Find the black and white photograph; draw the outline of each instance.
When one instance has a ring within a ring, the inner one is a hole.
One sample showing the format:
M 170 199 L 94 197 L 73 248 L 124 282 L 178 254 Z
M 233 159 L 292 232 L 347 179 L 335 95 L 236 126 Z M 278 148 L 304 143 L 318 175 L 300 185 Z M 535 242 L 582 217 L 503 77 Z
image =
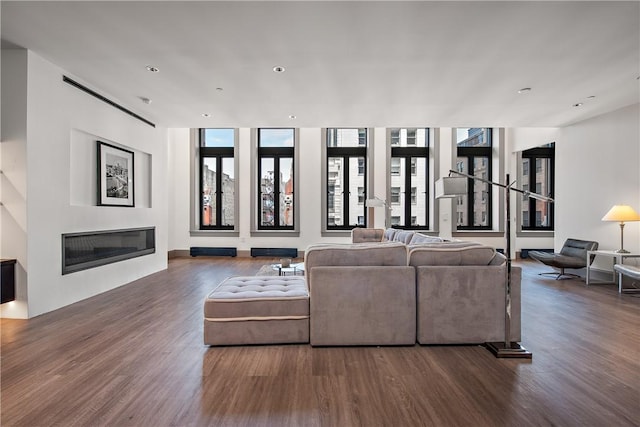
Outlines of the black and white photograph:
M 134 187 L 133 182 L 134 162 L 133 164 L 134 154 L 132 151 L 126 150 L 98 140 L 98 206 L 121 206 L 134 207 Z

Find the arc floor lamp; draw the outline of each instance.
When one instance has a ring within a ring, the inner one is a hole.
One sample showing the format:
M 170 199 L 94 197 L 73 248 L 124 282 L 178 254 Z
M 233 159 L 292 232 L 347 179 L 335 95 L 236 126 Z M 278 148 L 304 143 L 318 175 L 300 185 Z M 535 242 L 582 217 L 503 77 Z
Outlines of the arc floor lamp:
M 475 176 L 452 170 L 449 170 L 449 177 L 444 177 L 436 182 L 436 198 L 451 198 L 467 194 L 467 186 L 471 180 L 476 180 L 505 189 L 505 205 L 506 209 L 505 226 L 505 243 L 506 269 L 505 292 L 505 333 L 503 342 L 489 342 L 485 343 L 486 348 L 499 358 L 532 358 L 532 353 L 527 350 L 517 342 L 512 342 L 510 338 L 511 334 L 511 244 L 510 219 L 510 192 L 513 191 L 520 193 L 528 197 L 552 203 L 553 199 L 546 196 L 515 188 L 510 181 L 509 174 L 506 175 L 505 184 L 494 182 Z M 459 176 L 452 176 L 454 174 Z

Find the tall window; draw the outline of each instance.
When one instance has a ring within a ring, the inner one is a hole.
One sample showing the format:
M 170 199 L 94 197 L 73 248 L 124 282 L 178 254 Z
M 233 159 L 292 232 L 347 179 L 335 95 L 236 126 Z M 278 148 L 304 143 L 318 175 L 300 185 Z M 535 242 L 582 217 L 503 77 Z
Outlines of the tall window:
M 456 167 L 459 172 L 479 177 L 491 181 L 492 133 L 492 128 L 456 128 L 457 156 Z M 467 195 L 458 197 L 457 209 L 458 213 L 457 229 L 461 230 L 468 229 L 491 229 L 491 184 L 469 178 Z
M 199 130 L 200 185 L 200 229 L 233 229 L 235 225 L 235 164 L 234 159 L 235 129 L 214 129 L 208 128 Z
M 365 201 L 367 196 L 366 181 L 366 167 L 367 129 L 345 129 L 329 128 L 326 132 L 327 172 L 327 230 L 348 229 L 366 225 L 366 219 Z
M 429 205 L 428 180 L 429 172 L 428 168 L 429 128 L 391 128 L 390 133 L 391 156 L 390 163 L 390 202 L 392 225 L 399 228 L 428 228 L 428 211 Z
M 258 229 L 267 230 L 285 230 L 294 228 L 294 164 L 295 136 L 294 129 L 262 129 L 258 130 L 258 175 L 259 179 L 258 186 L 259 191 L 258 210 Z
M 553 198 L 554 186 L 554 165 L 555 151 L 554 142 L 547 145 L 523 151 L 522 158 L 520 182 L 523 190 L 533 191 L 536 193 Z M 522 230 L 553 230 L 554 224 L 553 204 L 545 201 L 539 200 L 523 195 L 521 206 Z

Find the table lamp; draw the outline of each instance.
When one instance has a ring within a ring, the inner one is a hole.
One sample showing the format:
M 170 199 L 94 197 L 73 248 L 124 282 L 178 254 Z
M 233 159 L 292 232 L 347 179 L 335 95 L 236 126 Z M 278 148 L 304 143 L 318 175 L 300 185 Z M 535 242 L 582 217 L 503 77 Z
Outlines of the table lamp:
M 625 222 L 634 221 L 640 221 L 640 215 L 633 210 L 634 209 L 627 205 L 614 205 L 605 215 L 602 219 L 602 221 L 615 221 L 620 222 L 621 244 L 620 249 L 615 251 L 617 253 L 628 253 L 630 252 L 624 249 L 623 238 L 623 233 Z

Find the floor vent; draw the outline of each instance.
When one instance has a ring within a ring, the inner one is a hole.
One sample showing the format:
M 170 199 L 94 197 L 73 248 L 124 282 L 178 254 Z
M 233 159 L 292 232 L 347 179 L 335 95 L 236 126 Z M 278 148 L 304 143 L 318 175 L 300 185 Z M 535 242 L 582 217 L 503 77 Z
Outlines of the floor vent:
M 554 249 L 521 249 L 520 255 L 522 259 L 529 258 L 529 252 L 531 251 L 535 251 L 553 253 L 554 251 Z
M 254 257 L 262 256 L 277 257 L 289 257 L 294 258 L 298 257 L 298 248 L 251 248 L 251 256 Z
M 102 101 L 127 114 L 155 128 L 157 126 L 152 122 L 129 110 L 113 101 L 100 94 L 85 86 L 73 80 L 66 76 L 63 76 L 63 81 L 92 96 Z
M 192 257 L 199 256 L 226 256 L 237 257 L 237 248 L 233 247 L 190 247 L 190 254 Z

